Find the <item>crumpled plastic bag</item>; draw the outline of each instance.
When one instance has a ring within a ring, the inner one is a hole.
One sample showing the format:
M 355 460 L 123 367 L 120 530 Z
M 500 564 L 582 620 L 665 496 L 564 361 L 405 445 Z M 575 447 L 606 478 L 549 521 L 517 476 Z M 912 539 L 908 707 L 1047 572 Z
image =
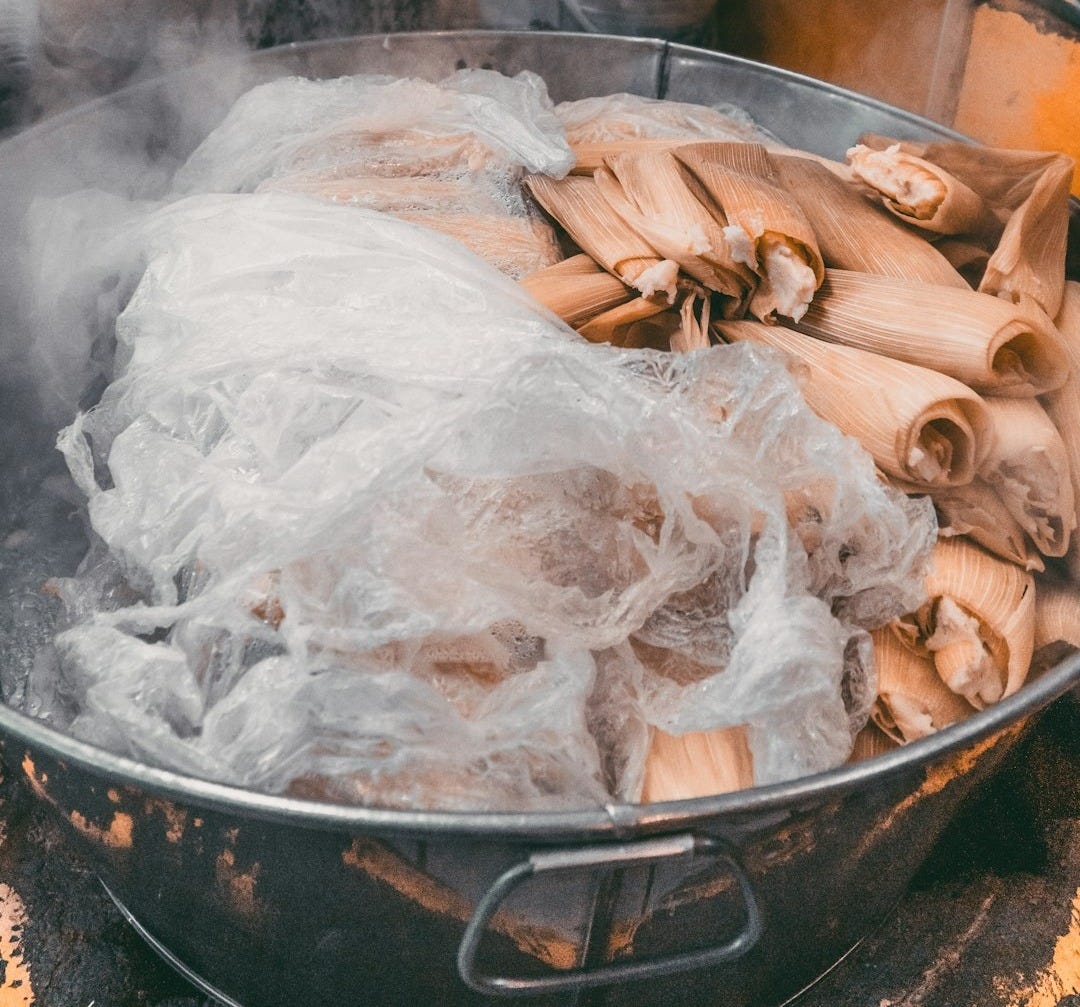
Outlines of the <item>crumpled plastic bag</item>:
M 209 135 L 175 176 L 177 193 L 263 191 L 300 192 L 339 203 L 381 210 L 449 234 L 516 279 L 561 259 L 552 229 L 523 198 L 520 185 L 523 169 L 562 177 L 574 163 L 542 78 L 526 71 L 510 78 L 493 71 L 467 69 L 436 84 L 416 79 L 360 76 L 321 81 L 287 77 L 255 88 L 239 99 L 224 122 Z
M 827 768 L 845 760 L 872 669 L 851 657 L 869 626 L 915 607 L 934 526 L 931 510 L 882 486 L 863 450 L 809 412 L 780 356 L 747 343 L 679 356 L 585 344 L 501 274 L 444 236 L 377 213 L 269 193 L 192 197 L 157 211 L 134 235 L 150 265 L 117 325 L 116 377 L 98 404 L 63 433 L 61 443 L 107 560 L 123 571 L 128 593 L 92 569 L 56 585 L 76 617 L 55 645 L 56 710 L 78 708 L 70 730 L 88 740 L 240 785 L 390 806 L 515 810 L 584 807 L 637 796 L 649 724 L 675 731 L 748 723 L 758 784 Z

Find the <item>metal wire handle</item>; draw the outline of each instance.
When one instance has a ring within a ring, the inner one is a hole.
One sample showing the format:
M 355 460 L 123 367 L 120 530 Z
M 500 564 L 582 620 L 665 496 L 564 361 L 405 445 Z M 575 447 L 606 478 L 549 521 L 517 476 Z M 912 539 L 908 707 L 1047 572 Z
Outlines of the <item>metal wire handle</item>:
M 535 853 L 499 876 L 479 902 L 462 938 L 457 957 L 459 976 L 469 988 L 481 994 L 509 997 L 571 992 L 624 982 L 655 978 L 734 961 L 746 955 L 756 945 L 764 929 L 763 918 L 749 879 L 732 851 L 717 839 L 685 835 L 627 844 L 594 846 Z M 705 854 L 726 864 L 738 885 L 747 919 L 740 933 L 722 945 L 688 952 L 592 968 L 573 969 L 546 976 L 522 978 L 484 975 L 476 971 L 476 958 L 484 932 L 505 898 L 525 881 L 541 873 L 605 867 L 628 866 L 692 853 Z

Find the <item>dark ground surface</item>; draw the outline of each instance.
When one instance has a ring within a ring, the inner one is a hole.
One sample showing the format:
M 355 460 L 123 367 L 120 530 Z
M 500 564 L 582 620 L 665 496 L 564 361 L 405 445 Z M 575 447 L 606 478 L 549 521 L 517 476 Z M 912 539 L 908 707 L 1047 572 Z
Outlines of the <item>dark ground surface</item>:
M 1080 1007 L 1080 747 L 1080 702 L 1075 694 L 1054 705 L 1031 734 L 1011 755 L 1004 769 L 955 821 L 890 919 L 833 972 L 797 1002 L 802 1007 Z M 83 860 L 73 851 L 42 805 L 21 785 L 21 773 L 12 772 L 0 786 L 0 961 L 6 965 L 0 1007 L 212 1007 L 196 991 L 154 956 L 122 919 Z

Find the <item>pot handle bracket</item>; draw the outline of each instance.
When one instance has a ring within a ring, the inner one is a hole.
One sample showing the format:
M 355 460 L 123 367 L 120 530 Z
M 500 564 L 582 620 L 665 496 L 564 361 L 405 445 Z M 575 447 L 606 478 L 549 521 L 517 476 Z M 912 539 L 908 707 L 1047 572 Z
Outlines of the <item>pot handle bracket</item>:
M 748 954 L 759 941 L 764 929 L 763 916 L 746 873 L 728 846 L 716 838 L 683 835 L 623 844 L 611 844 L 536 852 L 498 877 L 478 903 L 459 945 L 457 964 L 460 977 L 469 988 L 481 994 L 508 997 L 580 991 L 617 983 L 650 979 L 731 962 Z M 702 855 L 725 863 L 736 881 L 745 909 L 745 922 L 741 931 L 725 944 L 676 954 L 597 967 L 569 969 L 552 975 L 524 978 L 483 975 L 476 970 L 476 959 L 483 934 L 504 900 L 519 886 L 541 873 L 628 866 L 689 854 Z

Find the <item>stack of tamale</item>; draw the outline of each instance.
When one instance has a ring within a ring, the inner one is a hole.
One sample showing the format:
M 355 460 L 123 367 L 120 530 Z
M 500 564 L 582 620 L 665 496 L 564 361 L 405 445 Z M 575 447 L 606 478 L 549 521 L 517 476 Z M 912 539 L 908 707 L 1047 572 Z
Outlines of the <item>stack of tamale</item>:
M 1062 641 L 1080 646 L 1080 593 L 1067 579 L 1080 573 L 1076 504 L 1080 489 L 1080 285 L 1064 279 L 1071 159 L 1059 154 L 988 149 L 953 143 L 915 144 L 866 135 L 843 164 L 798 151 L 748 142 L 708 142 L 665 135 L 572 144 L 579 162 L 566 179 L 531 176 L 526 187 L 582 254 L 525 277 L 524 287 L 588 340 L 688 352 L 722 341 L 752 340 L 786 352 L 812 408 L 865 446 L 885 479 L 907 493 L 931 496 L 939 515 L 940 535 L 926 583 L 927 602 L 917 611 L 872 633 L 879 681 L 872 721 L 855 742 L 856 759 L 923 737 L 1017 691 L 1043 650 Z M 669 801 L 752 786 L 754 765 L 740 727 L 676 737 L 654 729 L 642 799 Z

